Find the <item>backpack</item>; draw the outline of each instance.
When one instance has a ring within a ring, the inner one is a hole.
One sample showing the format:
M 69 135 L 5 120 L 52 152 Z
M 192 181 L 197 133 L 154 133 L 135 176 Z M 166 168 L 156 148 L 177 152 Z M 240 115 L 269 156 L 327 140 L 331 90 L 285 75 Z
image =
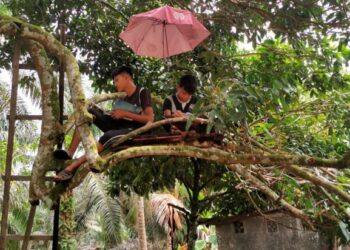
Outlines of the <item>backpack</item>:
M 113 111 L 115 109 L 121 109 L 130 112 L 134 113 L 139 114 L 142 112 L 142 107 L 135 104 L 132 104 L 123 100 L 118 99 L 113 102 L 112 107 Z M 140 106 L 141 104 L 141 92 L 146 88 L 142 87 L 139 89 L 138 96 L 139 101 L 138 102 Z

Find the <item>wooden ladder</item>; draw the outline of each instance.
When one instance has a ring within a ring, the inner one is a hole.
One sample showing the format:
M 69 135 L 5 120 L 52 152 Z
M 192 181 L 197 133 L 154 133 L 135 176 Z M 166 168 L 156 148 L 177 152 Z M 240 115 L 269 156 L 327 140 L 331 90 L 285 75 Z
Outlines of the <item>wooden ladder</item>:
M 0 250 L 5 250 L 6 242 L 11 241 L 23 241 L 22 246 L 22 250 L 27 250 L 30 240 L 37 241 L 42 240 L 47 241 L 52 240 L 52 249 L 54 250 L 58 249 L 59 221 L 59 200 L 54 210 L 53 227 L 53 231 L 52 235 L 31 235 L 32 228 L 37 206 L 39 202 L 32 203 L 30 209 L 26 229 L 24 235 L 8 234 L 8 218 L 10 206 L 9 202 L 10 200 L 10 194 L 11 182 L 16 181 L 30 181 L 32 176 L 20 176 L 12 175 L 12 164 L 14 147 L 15 125 L 16 120 L 42 120 L 42 116 L 38 115 L 23 115 L 21 116 L 16 114 L 19 73 L 19 69 L 28 69 L 32 70 L 33 66 L 23 65 L 19 65 L 21 47 L 19 39 L 15 41 L 14 52 L 12 62 L 12 83 L 10 105 L 10 113 L 8 117 L 9 123 L 5 172 L 5 174 L 1 176 L 4 181 L 4 187 L 1 222 L 0 246 Z M 64 83 L 64 71 L 62 65 L 59 66 L 59 93 L 60 115 L 60 122 L 63 123 Z M 63 44 L 65 41 L 65 26 L 60 24 L 60 39 Z M 53 177 L 46 177 L 46 181 L 53 181 Z M 62 145 L 58 145 L 60 148 Z

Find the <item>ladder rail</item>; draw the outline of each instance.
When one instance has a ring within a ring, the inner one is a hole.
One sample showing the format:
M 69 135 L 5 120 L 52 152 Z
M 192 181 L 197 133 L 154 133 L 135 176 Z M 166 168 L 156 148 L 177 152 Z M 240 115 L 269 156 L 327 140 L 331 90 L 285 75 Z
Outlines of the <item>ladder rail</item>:
M 34 219 L 34 218 L 36 211 L 37 205 L 31 205 L 29 216 L 25 233 L 22 245 L 22 250 L 27 250 L 30 238 L 33 225 Z
M 14 146 L 15 124 L 15 119 L 17 103 L 19 73 L 20 46 L 20 42 L 17 37 L 16 39 L 14 48 L 14 52 L 12 64 L 12 84 L 10 106 L 9 129 L 8 138 L 6 160 L 5 174 L 4 187 L 3 197 L 2 212 L 1 227 L 0 246 L 0 250 L 4 250 L 6 243 L 6 238 L 8 227 L 8 219 L 10 194 L 11 182 L 10 178 L 12 171 L 13 150 Z

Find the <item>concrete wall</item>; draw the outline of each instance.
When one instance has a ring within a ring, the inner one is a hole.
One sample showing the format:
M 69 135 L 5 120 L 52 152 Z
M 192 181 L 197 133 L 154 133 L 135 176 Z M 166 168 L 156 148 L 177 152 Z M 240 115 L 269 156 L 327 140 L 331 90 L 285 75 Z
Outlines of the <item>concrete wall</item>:
M 246 217 L 226 224 L 216 225 L 217 237 L 218 235 L 219 250 L 300 250 L 324 250 L 329 249 L 321 240 L 318 233 L 304 230 L 300 221 L 300 220 L 278 211 L 277 213 L 267 215 L 267 219 L 261 216 Z

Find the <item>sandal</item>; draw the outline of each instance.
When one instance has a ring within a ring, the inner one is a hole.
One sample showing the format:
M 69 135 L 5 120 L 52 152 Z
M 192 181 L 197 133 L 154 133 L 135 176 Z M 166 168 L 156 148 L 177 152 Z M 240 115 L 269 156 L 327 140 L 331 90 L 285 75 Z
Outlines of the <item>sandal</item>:
M 71 179 L 73 177 L 73 173 L 67 171 L 67 170 L 64 170 L 60 171 L 55 177 L 54 175 L 54 180 L 59 181 L 65 181 Z

